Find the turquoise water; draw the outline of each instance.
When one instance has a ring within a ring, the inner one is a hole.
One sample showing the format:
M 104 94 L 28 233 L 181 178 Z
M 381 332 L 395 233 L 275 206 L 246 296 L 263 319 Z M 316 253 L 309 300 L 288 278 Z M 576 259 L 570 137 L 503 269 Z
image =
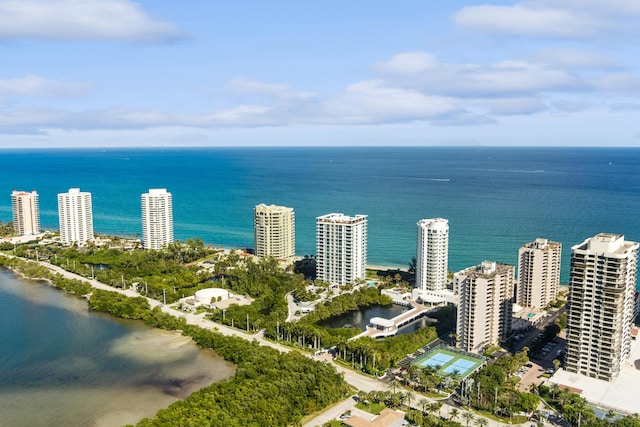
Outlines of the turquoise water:
M 150 188 L 165 187 L 173 194 L 176 239 L 199 237 L 208 243 L 230 247 L 249 247 L 253 245 L 252 208 L 259 203 L 293 206 L 296 213 L 296 252 L 300 255 L 315 253 L 315 218 L 326 213 L 366 214 L 369 218 L 368 263 L 404 267 L 415 254 L 417 220 L 440 216 L 450 220 L 450 270 L 459 270 L 488 259 L 515 265 L 519 246 L 541 236 L 563 243 L 563 280 L 568 280 L 570 247 L 599 232 L 622 233 L 630 240 L 640 240 L 640 149 L 570 148 L 439 148 L 255 148 L 2 151 L 0 160 L 0 203 L 0 221 L 11 220 L 10 192 L 15 189 L 36 190 L 40 193 L 42 227 L 57 229 L 57 194 L 75 186 L 93 193 L 95 228 L 100 233 L 134 235 L 141 233 L 140 195 Z

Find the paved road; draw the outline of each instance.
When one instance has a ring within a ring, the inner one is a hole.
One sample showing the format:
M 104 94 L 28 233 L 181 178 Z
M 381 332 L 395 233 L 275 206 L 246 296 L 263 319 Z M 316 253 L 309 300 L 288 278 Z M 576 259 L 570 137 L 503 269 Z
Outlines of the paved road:
M 80 280 L 89 283 L 93 288 L 117 292 L 130 297 L 145 297 L 152 308 L 160 305 L 163 312 L 179 317 L 184 317 L 188 323 L 216 331 L 228 336 L 238 336 L 248 340 L 256 340 L 262 345 L 271 347 L 283 352 L 291 351 L 292 349 L 265 339 L 261 334 L 251 334 L 205 319 L 203 314 L 196 315 L 189 313 L 184 313 L 172 307 L 164 305 L 158 301 L 144 296 L 130 289 L 115 288 L 93 279 L 88 279 L 84 277 L 70 272 L 42 260 L 41 265 L 67 278 Z M 375 390 L 387 390 L 386 384 L 373 377 L 366 376 L 336 364 L 332 363 L 336 369 L 344 374 L 345 381 L 357 389 L 368 392 Z M 336 418 L 357 403 L 351 397 L 324 411 L 306 423 L 305 427 L 321 426 L 324 422 Z M 424 397 L 414 392 L 415 396 L 411 403 L 412 408 L 420 409 L 419 400 Z M 440 411 L 446 418 L 453 407 L 445 403 Z M 496 427 L 508 425 L 488 419 L 490 427 Z M 459 409 L 460 415 L 465 411 Z M 435 400 L 427 398 L 431 403 Z

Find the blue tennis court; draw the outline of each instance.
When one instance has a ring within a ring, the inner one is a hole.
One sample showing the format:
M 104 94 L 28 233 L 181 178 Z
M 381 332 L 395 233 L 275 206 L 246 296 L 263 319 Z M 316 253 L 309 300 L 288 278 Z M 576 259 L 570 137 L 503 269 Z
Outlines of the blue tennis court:
M 458 359 L 446 367 L 442 371 L 447 374 L 451 374 L 457 371 L 458 375 L 464 376 L 466 373 L 476 367 L 478 363 L 477 361 L 473 361 L 462 359 Z
M 484 357 L 455 349 L 446 347 L 442 345 L 438 345 L 412 362 L 421 368 L 432 368 L 437 369 L 436 373 L 442 376 L 454 374 L 463 379 L 484 363 L 485 359 Z
M 424 367 L 428 366 L 434 368 L 440 366 L 444 366 L 448 362 L 454 358 L 454 356 L 446 354 L 440 353 L 436 353 L 429 358 L 420 362 L 417 366 Z

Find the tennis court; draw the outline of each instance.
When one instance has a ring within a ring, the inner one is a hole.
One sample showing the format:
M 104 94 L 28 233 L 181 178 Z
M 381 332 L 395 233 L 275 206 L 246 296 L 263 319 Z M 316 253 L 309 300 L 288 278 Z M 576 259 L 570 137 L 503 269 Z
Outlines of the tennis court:
M 419 367 L 424 367 L 428 366 L 434 368 L 443 366 L 454 358 L 454 356 L 447 354 L 437 353 L 419 363 L 417 363 Z
M 438 375 L 444 376 L 454 374 L 464 378 L 470 374 L 478 367 L 484 363 L 485 359 L 484 357 L 442 346 L 438 346 L 423 355 L 412 363 L 422 368 L 429 367 L 436 368 Z

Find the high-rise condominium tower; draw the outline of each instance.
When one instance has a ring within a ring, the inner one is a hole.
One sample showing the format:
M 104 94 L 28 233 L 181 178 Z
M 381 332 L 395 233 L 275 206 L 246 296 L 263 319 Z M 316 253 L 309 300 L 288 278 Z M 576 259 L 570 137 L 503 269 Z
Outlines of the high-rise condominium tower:
M 254 233 L 255 255 L 261 257 L 270 256 L 291 262 L 295 254 L 295 216 L 293 208 L 281 206 L 260 204 L 254 208 Z
M 12 201 L 13 223 L 15 233 L 20 236 L 36 235 L 40 233 L 39 197 L 36 191 L 29 192 L 13 190 L 12 195 Z
M 339 286 L 353 283 L 358 279 L 365 279 L 367 256 L 367 215 L 359 215 L 350 217 L 340 213 L 331 213 L 317 218 L 317 279 Z
M 81 192 L 79 188 L 72 188 L 66 193 L 62 193 L 58 194 L 58 204 L 60 231 L 60 238 L 62 243 L 69 244 L 75 243 L 79 244 L 83 244 L 94 238 L 93 230 L 92 209 L 92 202 L 91 193 L 87 192 Z
M 460 299 L 458 308 L 457 331 L 457 346 L 467 351 L 480 353 L 490 345 L 497 345 L 510 334 L 511 327 L 512 307 L 513 299 L 515 266 L 485 261 L 481 264 L 464 270 L 454 274 L 455 286 L 459 291 Z
M 638 243 L 624 240 L 624 236 L 616 234 L 600 233 L 572 247 L 568 309 L 566 369 L 568 371 L 603 380 L 610 381 L 618 375 L 622 364 L 629 358 L 631 346 L 638 253 Z
M 416 288 L 426 291 L 440 292 L 446 289 L 448 261 L 448 246 L 449 228 L 447 219 L 437 218 L 432 219 L 422 219 L 417 223 L 418 229 L 416 267 Z
M 560 272 L 562 245 L 558 242 L 551 242 L 546 239 L 538 238 L 533 242 L 525 244 L 519 249 L 518 270 L 517 302 L 520 306 L 541 309 L 547 306 L 557 298 L 560 284 Z
M 143 247 L 146 249 L 153 249 L 158 250 L 163 248 L 174 241 L 173 232 L 172 199 L 172 195 L 164 189 L 150 189 L 148 193 L 142 194 L 141 199 L 142 222 L 143 228 Z

